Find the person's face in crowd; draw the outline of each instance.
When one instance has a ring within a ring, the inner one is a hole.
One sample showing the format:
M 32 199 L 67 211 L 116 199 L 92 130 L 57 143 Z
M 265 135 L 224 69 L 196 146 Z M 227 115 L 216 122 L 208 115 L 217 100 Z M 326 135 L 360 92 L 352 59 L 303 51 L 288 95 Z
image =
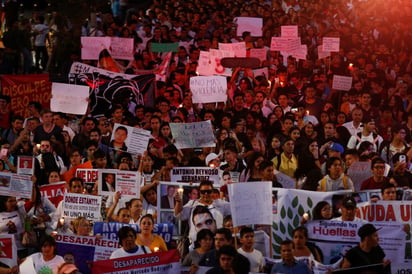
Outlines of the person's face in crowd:
M 170 106 L 169 103 L 165 102 L 161 102 L 159 105 L 159 108 L 162 113 L 162 114 L 166 113 L 170 110 Z
M 330 205 L 328 204 L 326 204 L 321 210 L 321 215 L 323 219 L 327 220 L 332 218 L 332 209 Z
M 249 233 L 245 233 L 240 239 L 241 244 L 246 248 L 252 248 L 255 242 L 254 236 L 254 232 L 247 232 Z
M 83 128 L 85 132 L 89 132 L 95 127 L 95 123 L 93 121 L 89 120 L 87 120 L 84 125 Z
M 4 110 L 7 109 L 8 105 L 7 101 L 4 99 L 0 99 L 0 109 Z
M 152 167 L 154 163 L 151 157 L 145 156 L 147 157 L 143 157 L 142 162 L 143 168 L 150 168 Z
M 101 119 L 100 121 L 99 119 L 98 127 L 101 132 L 101 134 L 106 134 L 109 130 L 109 125 L 107 120 L 105 119 Z
M 167 137 L 169 137 L 171 133 L 171 130 L 169 126 L 163 126 L 161 130 L 161 132 L 162 136 Z
M 76 235 L 83 236 L 90 236 L 90 224 L 88 220 L 81 220 L 78 225 L 76 229 L 77 233 Z
M 95 132 L 91 132 L 89 136 L 89 139 L 95 141 L 99 142 L 100 141 L 100 137 L 98 133 L 99 132 L 93 131 Z
M 239 89 L 242 91 L 246 91 L 248 88 L 248 83 L 247 81 L 243 79 L 243 80 L 240 81 L 239 85 Z
M 152 233 L 154 226 L 152 219 L 148 217 L 144 217 L 146 218 L 141 219 L 140 224 L 140 228 L 142 232 L 143 233 L 148 234 Z
M 55 246 L 53 246 L 46 242 L 42 245 L 41 250 L 43 257 L 49 259 L 54 257 L 54 254 Z
M 42 116 L 42 118 L 43 124 L 48 125 L 52 124 L 53 118 L 53 114 L 51 113 L 44 113 Z
M 134 200 L 131 205 L 130 207 L 130 211 L 132 216 L 140 216 L 142 213 L 143 209 L 143 205 L 141 200 Z
M 109 184 L 112 185 L 114 184 L 114 175 L 112 174 L 107 174 L 106 177 L 105 181 Z
M 283 128 L 285 132 L 289 132 L 290 128 L 294 127 L 293 126 L 293 121 L 290 119 L 285 119 L 283 123 Z
M 55 124 L 60 127 L 63 128 L 64 124 L 64 122 L 60 115 L 53 115 L 53 120 L 54 124 Z
M 207 235 L 202 239 L 200 241 L 200 247 L 204 250 L 210 250 L 212 248 L 213 242 L 213 238 L 208 235 Z
M 83 186 L 82 182 L 78 181 L 73 181 L 69 192 L 72 193 L 76 193 L 81 194 L 83 191 Z
M 312 135 L 314 132 L 314 128 L 313 124 L 309 123 L 305 126 L 305 134 L 308 136 L 312 136 Z
M 263 94 L 259 92 L 260 93 L 256 93 L 255 97 L 255 101 L 259 103 L 262 103 L 263 102 L 265 98 Z
M 41 140 L 40 147 L 40 152 L 43 153 L 52 152 L 52 149 L 50 141 L 43 140 L 42 142 Z
M 287 264 L 289 264 L 293 262 L 294 261 L 293 252 L 293 245 L 291 244 L 287 244 L 285 245 L 281 245 L 281 259 Z
M 231 183 L 231 178 L 230 174 L 227 174 L 223 176 L 223 180 L 224 184 L 228 184 Z
M 76 166 L 80 164 L 81 162 L 81 157 L 80 153 L 76 151 L 75 153 L 74 151 L 70 157 L 70 162 L 72 166 Z
M 188 194 L 190 200 L 197 200 L 199 197 L 199 192 L 197 188 L 192 188 L 189 194 L 189 196 Z
M 63 137 L 65 143 L 70 143 L 70 137 L 67 131 L 62 131 L 61 133 Z
M 123 209 L 119 211 L 118 216 L 118 222 L 122 223 L 127 224 L 130 222 L 130 211 L 127 209 Z
M 131 250 L 136 247 L 135 240 L 136 242 L 136 237 L 132 231 L 129 231 L 127 235 L 127 237 L 123 238 L 121 242 L 123 249 L 127 251 L 127 250 Z
M 355 218 L 356 211 L 356 207 L 348 207 L 342 206 L 341 209 L 342 217 L 341 215 L 342 221 L 353 221 Z
M 212 113 L 205 113 L 204 118 L 205 121 L 210 120 L 210 121 L 214 121 L 215 119 Z
M 112 117 L 115 119 L 113 120 L 120 121 L 121 121 L 123 117 L 123 109 L 119 108 L 120 109 L 117 109 L 113 112 Z
M 293 130 L 290 134 L 291 138 L 296 141 L 300 136 L 300 130 L 297 129 Z
M 96 166 L 96 168 L 105 168 L 107 164 L 107 158 L 105 157 L 101 158 L 94 159 Z
M 345 154 L 344 162 L 345 160 L 345 165 L 348 169 L 354 162 L 356 162 L 360 159 L 356 156 L 351 154 L 347 154 L 346 156 Z
M 22 129 L 23 127 L 23 120 L 17 119 L 13 122 L 12 123 L 12 128 L 16 131 L 18 131 Z
M 8 197 L 5 204 L 6 210 L 6 212 L 11 212 L 15 210 L 16 210 L 17 206 L 17 201 L 15 197 Z
M 73 254 L 68 253 L 66 254 L 65 254 L 63 258 L 66 263 L 75 264 L 75 259 Z
M 308 87 L 305 91 L 305 96 L 307 99 L 311 99 L 315 98 L 316 94 L 316 90 L 312 87 Z
M 307 239 L 302 231 L 298 230 L 294 232 L 293 237 L 293 243 L 295 248 L 301 248 L 305 247 L 307 240 Z
M 280 148 L 281 144 L 280 140 L 278 139 L 280 138 L 274 137 L 273 137 L 271 142 L 271 146 L 273 149 L 277 149 Z
M 58 172 L 57 171 L 53 171 L 51 172 L 50 173 L 48 179 L 49 183 L 52 184 L 50 183 L 55 183 L 60 181 L 60 176 Z
M 230 162 L 235 161 L 236 159 L 236 153 L 230 150 L 225 150 L 224 155 L 224 157 L 225 161 Z
M 135 112 L 136 118 L 140 119 L 138 120 L 143 120 L 144 118 L 144 108 L 138 107 L 140 108 L 137 108 Z
M 28 131 L 33 131 L 39 124 L 40 123 L 35 120 L 28 120 L 26 124 L 26 127 Z
M 341 175 L 342 171 L 342 164 L 340 160 L 335 160 L 332 164 L 329 169 L 329 175 L 332 179 L 336 179 L 337 178 Z
M 320 115 L 320 120 L 321 124 L 324 124 L 328 122 L 329 121 L 329 117 L 328 113 L 322 112 Z
M 374 232 L 372 235 L 368 236 L 365 237 L 365 240 L 373 247 L 374 247 L 378 246 L 379 242 L 379 237 L 377 232 Z
M 157 205 L 157 194 L 155 190 L 151 189 L 147 191 L 145 197 L 148 203 L 152 205 Z
M 150 123 L 152 130 L 158 131 L 160 128 L 160 123 L 159 119 L 155 118 L 156 119 L 151 119 Z
M 124 143 L 127 138 L 127 131 L 126 131 L 122 129 L 117 129 L 115 132 L 114 141 L 117 143 Z
M 360 104 L 363 105 L 370 105 L 371 99 L 371 95 L 367 94 L 362 94 L 360 100 Z
M 251 104 L 255 101 L 255 97 L 249 92 L 248 91 L 245 95 L 245 101 L 247 104 Z
M 394 133 L 394 136 L 393 137 L 399 140 L 404 141 L 406 137 L 406 131 L 404 129 L 400 129 L 398 133 Z
M 224 245 L 229 245 L 232 243 L 227 239 L 226 239 L 224 234 L 217 233 L 215 236 L 214 241 L 215 245 L 215 249 L 218 250 L 219 250 L 220 247 Z
M 383 163 L 375 163 L 372 169 L 372 174 L 373 172 L 374 177 L 379 178 L 383 178 L 384 176 L 385 168 L 385 164 Z
M 282 108 L 286 108 L 288 105 L 288 99 L 286 95 L 280 95 L 278 98 L 278 103 Z
M 222 127 L 226 129 L 230 129 L 230 125 L 231 119 L 228 117 L 224 116 L 222 119 L 221 123 Z
M 242 96 L 237 96 L 234 100 L 234 107 L 237 108 L 243 108 L 244 102 L 244 100 Z
M 341 125 L 345 123 L 346 121 L 346 115 L 343 113 L 339 113 L 337 116 L 337 123 Z
M 274 167 L 272 166 L 268 166 L 270 167 L 266 167 L 262 172 L 261 177 L 262 175 L 262 180 L 267 181 L 273 181 L 274 177 L 275 177 L 274 172 Z
M 290 141 L 286 141 L 283 145 L 283 150 L 284 152 L 289 154 L 293 153 L 294 149 L 294 141 L 292 140 L 288 140 Z
M 387 188 L 383 191 L 382 196 L 382 200 L 387 201 L 391 201 L 396 200 L 396 188 L 394 187 L 389 187 L 391 188 Z
M 204 203 L 208 204 L 213 202 L 212 189 L 213 189 L 212 186 L 208 185 L 202 185 L 200 189 L 199 190 L 201 199 Z
M 264 160 L 264 158 L 262 157 L 258 157 L 254 162 L 254 167 L 257 171 L 258 170 L 260 165 Z
M 325 138 L 330 138 L 334 137 L 335 133 L 335 128 L 332 123 L 328 123 L 324 125 L 324 128 Z
M 223 254 L 221 254 L 219 258 L 219 264 L 222 269 L 224 272 L 225 273 L 230 273 L 230 272 L 232 269 L 232 263 L 234 259 L 234 257 L 229 255 Z
M 360 123 L 361 122 L 363 118 L 363 114 L 362 110 L 358 109 L 356 109 L 352 111 L 352 120 L 357 123 Z

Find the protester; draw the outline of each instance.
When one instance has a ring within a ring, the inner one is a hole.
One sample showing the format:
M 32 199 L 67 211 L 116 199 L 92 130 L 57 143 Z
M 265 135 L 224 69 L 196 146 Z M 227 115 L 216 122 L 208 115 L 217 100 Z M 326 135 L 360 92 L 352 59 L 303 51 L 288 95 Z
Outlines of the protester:
M 118 236 L 120 245 L 122 246 L 121 248 L 117 249 L 111 254 L 110 259 L 120 258 L 125 257 L 136 255 L 148 254 L 152 252 L 151 251 L 149 247 L 142 245 L 137 245 L 136 242 L 136 231 L 132 228 L 128 226 L 123 226 L 118 232 Z
M 148 246 L 152 252 L 159 252 L 166 251 L 168 250 L 165 243 L 164 239 L 160 236 L 153 233 L 154 225 L 155 222 L 152 215 L 150 214 L 146 214 L 146 215 L 141 216 L 139 225 L 141 232 L 136 235 L 136 244 Z

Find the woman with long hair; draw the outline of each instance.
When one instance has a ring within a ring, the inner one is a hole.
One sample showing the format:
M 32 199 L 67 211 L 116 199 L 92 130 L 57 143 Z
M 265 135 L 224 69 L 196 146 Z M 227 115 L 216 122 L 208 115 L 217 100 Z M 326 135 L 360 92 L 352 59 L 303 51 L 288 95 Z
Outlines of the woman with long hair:
M 213 248 L 214 234 L 208 229 L 202 229 L 197 233 L 196 238 L 195 245 L 195 249 L 188 253 L 183 260 L 182 265 L 183 266 L 187 266 L 198 265 L 200 260 L 203 255 Z
M 147 214 L 143 216 L 142 216 L 140 220 L 139 227 L 141 232 L 137 234 L 136 240 L 136 244 L 139 245 L 144 245 L 149 247 L 152 252 L 159 252 L 166 251 L 168 250 L 164 240 L 162 237 L 153 233 L 154 225 L 154 219 L 152 215 L 151 214 Z
M 245 168 L 240 175 L 239 180 L 239 182 L 256 181 L 261 181 L 261 175 L 259 170 L 259 166 L 260 164 L 264 159 L 264 157 L 262 153 L 258 152 L 254 152 L 248 159 L 246 170 Z

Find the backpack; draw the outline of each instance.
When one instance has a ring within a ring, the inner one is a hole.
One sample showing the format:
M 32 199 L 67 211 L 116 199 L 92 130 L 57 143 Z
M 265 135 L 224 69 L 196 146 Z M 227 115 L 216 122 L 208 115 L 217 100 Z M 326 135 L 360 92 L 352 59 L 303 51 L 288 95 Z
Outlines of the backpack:
M 323 177 L 320 182 L 320 191 L 326 191 L 326 185 L 327 181 L 326 177 Z M 345 174 L 342 178 L 342 182 L 343 182 L 344 189 L 348 189 L 348 184 L 347 177 Z
M 373 139 L 373 140 L 372 144 L 375 145 L 376 143 L 376 149 L 378 152 L 380 144 L 378 143 L 379 135 L 375 133 L 372 133 Z M 362 141 L 362 132 L 360 132 L 355 135 L 356 139 L 355 147 L 360 143 L 362 142 L 366 140 L 364 140 Z

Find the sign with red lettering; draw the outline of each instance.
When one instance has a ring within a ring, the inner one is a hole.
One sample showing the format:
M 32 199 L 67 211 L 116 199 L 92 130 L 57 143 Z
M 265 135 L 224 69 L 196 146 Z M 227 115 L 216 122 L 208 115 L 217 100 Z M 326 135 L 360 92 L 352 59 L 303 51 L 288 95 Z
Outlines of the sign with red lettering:
M 126 257 L 109 260 L 99 261 L 95 261 L 93 264 L 92 273 L 131 273 L 130 270 L 135 269 L 139 269 L 139 273 L 158 273 L 165 274 L 169 273 L 172 274 L 181 272 L 180 268 L 179 257 L 176 249 L 173 250 L 142 255 Z
M 66 190 L 65 187 L 66 182 L 58 182 L 52 184 L 44 185 L 40 186 L 39 189 L 41 193 L 41 196 L 49 199 L 49 201 L 53 203 L 53 204 L 57 209 L 58 204 L 63 200 L 64 194 Z
M 85 189 L 86 187 L 87 192 L 91 194 L 93 190 L 93 188 L 95 184 L 98 180 L 98 170 L 96 169 L 77 169 L 76 172 L 76 177 L 82 178 L 85 184 Z
M 17 265 L 17 249 L 15 241 L 14 235 L 10 234 L 3 234 L 1 235 L 0 236 L 0 262 L 5 264 L 9 266 L 10 267 Z
M 49 74 L 30 74 L 28 75 L 1 75 L 0 77 L 2 92 L 3 95 L 11 96 L 11 101 L 10 106 L 11 110 L 16 114 L 20 115 L 28 118 L 29 114 L 27 106 L 30 101 L 37 101 L 45 108 L 50 108 L 51 88 L 51 82 L 49 82 Z

